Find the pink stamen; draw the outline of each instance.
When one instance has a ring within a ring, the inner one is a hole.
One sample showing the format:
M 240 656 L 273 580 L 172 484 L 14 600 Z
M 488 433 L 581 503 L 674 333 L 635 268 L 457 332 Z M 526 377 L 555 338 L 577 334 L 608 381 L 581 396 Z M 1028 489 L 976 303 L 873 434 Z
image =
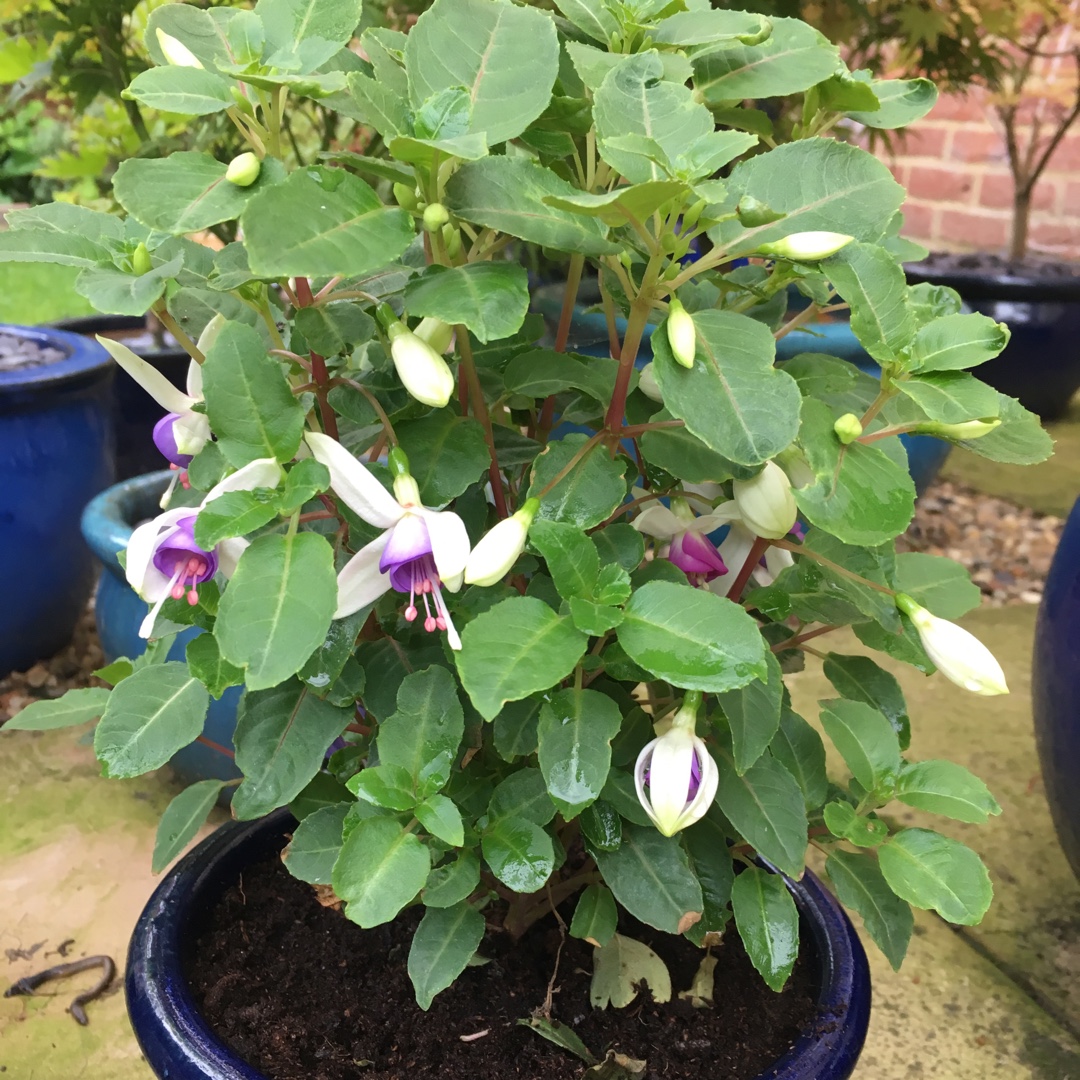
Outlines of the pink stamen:
M 414 622 L 418 615 L 418 611 L 414 604 L 410 603 L 403 614 L 407 622 Z
M 187 594 L 187 601 L 190 606 L 196 606 L 198 603 L 198 595 L 195 588 L 191 588 Z
M 428 615 L 424 623 L 425 630 L 428 632 L 434 632 L 437 627 L 437 620 L 431 616 Z

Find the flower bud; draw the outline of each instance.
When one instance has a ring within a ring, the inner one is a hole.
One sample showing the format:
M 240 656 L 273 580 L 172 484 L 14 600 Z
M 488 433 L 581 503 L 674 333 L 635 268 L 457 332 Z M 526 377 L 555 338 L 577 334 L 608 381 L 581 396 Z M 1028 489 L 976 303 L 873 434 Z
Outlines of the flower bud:
M 415 335 L 425 341 L 438 353 L 445 354 L 450 347 L 454 334 L 454 326 L 434 317 L 426 317 L 412 330 Z
M 639 372 L 638 388 L 648 397 L 658 403 L 663 404 L 663 399 L 661 391 L 655 377 L 653 362 L 649 361 Z
M 446 252 L 450 258 L 455 258 L 461 253 L 462 247 L 462 243 L 460 230 L 448 222 L 447 224 L 442 227 L 441 233 Z
M 398 320 L 388 327 L 392 357 L 398 376 L 408 392 L 421 403 L 438 408 L 444 407 L 453 395 L 455 384 L 454 375 L 441 355 L 428 343 L 410 331 Z
M 846 413 L 836 420 L 834 424 L 834 430 L 840 442 L 845 445 L 849 445 L 863 434 L 863 427 L 859 417 L 852 413 Z
M 145 243 L 140 242 L 133 253 L 131 260 L 132 269 L 134 273 L 141 276 L 151 271 L 153 267 L 150 255 Z
M 798 512 L 789 479 L 781 467 L 770 461 L 766 463 L 762 471 L 749 481 L 733 481 L 733 497 L 740 517 L 747 528 L 757 536 L 770 539 L 782 539 L 793 527 Z
M 849 235 L 825 231 L 806 231 L 792 234 L 777 241 L 759 246 L 753 254 L 763 255 L 802 262 L 809 262 L 821 260 L 835 254 L 855 238 Z
M 158 28 L 156 34 L 160 49 L 168 64 L 175 66 L 199 68 L 203 68 L 203 64 L 199 60 L 182 42 Z
M 261 168 L 261 162 L 256 154 L 249 151 L 236 156 L 229 163 L 226 174 L 226 179 L 235 185 L 241 187 L 251 186 L 258 178 Z
M 238 109 L 248 115 L 254 116 L 254 107 L 251 102 L 242 91 L 240 87 L 234 85 L 229 87 L 230 93 Z
M 408 210 L 412 210 L 416 209 L 418 202 L 417 196 L 415 188 L 405 184 L 399 183 L 393 183 L 393 193 L 398 205 Z
M 669 837 L 700 819 L 713 803 L 718 783 L 718 770 L 703 741 L 695 732 L 696 718 L 701 699 L 700 691 L 687 693 L 684 703 L 672 719 L 659 722 L 655 727 L 660 734 L 643 748 L 637 759 L 634 772 L 637 795 L 644 810 L 660 832 Z
M 472 550 L 465 567 L 464 578 L 465 583 L 486 586 L 494 585 L 506 575 L 523 551 L 528 531 L 540 506 L 539 499 L 530 498 L 515 514 L 495 525 Z
M 974 636 L 956 624 L 934 616 L 909 596 L 901 593 L 896 596 L 896 606 L 910 618 L 919 634 L 922 646 L 932 661 L 949 680 L 969 691 L 985 697 L 1009 693 L 1002 669 L 990 651 Z
M 989 419 L 977 419 L 955 424 L 948 424 L 937 422 L 927 422 L 912 429 L 912 433 L 931 435 L 946 439 L 961 441 L 975 439 L 987 434 L 999 427 L 1002 421 L 998 417 Z
M 696 331 L 692 316 L 685 309 L 676 296 L 671 297 L 666 325 L 667 339 L 674 358 L 680 365 L 688 369 L 693 367 L 696 351 Z
M 747 228 L 756 228 L 775 222 L 784 218 L 787 214 L 774 210 L 765 203 L 751 195 L 743 195 L 736 208 L 736 214 L 741 224 Z
M 449 222 L 449 213 L 444 205 L 440 203 L 431 203 L 423 210 L 423 226 L 425 231 L 432 233 L 439 231 Z

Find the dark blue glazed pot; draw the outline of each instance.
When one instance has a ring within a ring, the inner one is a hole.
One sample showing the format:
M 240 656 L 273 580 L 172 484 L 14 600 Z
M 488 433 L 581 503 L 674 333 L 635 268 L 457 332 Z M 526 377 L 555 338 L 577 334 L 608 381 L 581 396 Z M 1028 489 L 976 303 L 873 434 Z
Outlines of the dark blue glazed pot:
M 114 465 L 111 402 L 113 362 L 102 347 L 77 335 L 54 330 L 0 325 L 0 333 L 28 338 L 41 345 L 63 351 L 65 358 L 42 366 L 0 372 L 0 562 L 4 567 L 4 623 L 0 638 L 0 678 L 13 670 L 23 670 L 67 644 L 93 587 L 93 560 L 79 533 L 79 515 L 89 499 L 112 482 Z
M 1031 677 L 1035 731 L 1045 788 L 1058 838 L 1076 875 L 1080 878 L 1080 789 L 1076 786 L 1080 768 L 1080 500 L 1070 514 L 1047 579 L 1037 618 Z
M 88 545 L 106 567 L 100 578 L 95 599 L 95 615 L 102 648 L 108 663 L 123 655 L 133 659 L 145 650 L 146 643 L 138 634 L 138 629 L 147 611 L 147 604 L 129 587 L 117 557 L 126 546 L 136 525 L 160 513 L 159 500 L 172 474 L 166 470 L 123 481 L 103 492 L 87 505 L 82 518 L 82 531 Z M 175 754 L 170 763 L 181 779 L 187 782 L 213 778 L 228 780 L 241 776 L 231 757 L 203 743 L 194 743 Z M 211 700 L 203 735 L 209 741 L 231 750 L 241 687 L 227 689 L 220 700 Z M 191 628 L 178 634 L 169 652 L 169 659 L 183 660 L 187 643 L 202 630 Z
M 245 867 L 281 849 L 295 821 L 284 808 L 256 822 L 232 823 L 223 826 L 177 864 L 164 878 L 138 920 L 129 949 L 125 986 L 129 1017 L 144 1055 L 158 1077 L 170 1080 L 268 1080 L 263 1074 L 241 1060 L 215 1036 L 197 1010 L 184 974 L 184 961 L 200 916 L 239 878 Z M 852 1075 L 868 1029 L 871 1001 L 869 970 L 865 952 L 847 916 L 817 878 L 808 872 L 800 883 L 784 879 L 799 908 L 820 977 L 819 1010 L 812 1031 L 806 1033 L 784 1057 L 759 1076 L 756 1080 L 845 1080 Z

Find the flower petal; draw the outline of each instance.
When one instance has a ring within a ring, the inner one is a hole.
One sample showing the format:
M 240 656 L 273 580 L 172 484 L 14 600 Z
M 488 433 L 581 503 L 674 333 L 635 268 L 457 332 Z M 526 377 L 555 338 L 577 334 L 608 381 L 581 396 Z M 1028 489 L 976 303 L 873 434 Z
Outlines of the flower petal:
M 397 567 L 431 553 L 432 547 L 425 518 L 414 512 L 408 512 L 386 534 L 386 540 L 380 562 L 380 571 L 390 573 Z
M 180 508 L 167 511 L 139 526 L 133 531 L 127 545 L 126 554 L 125 577 L 131 587 L 143 598 L 152 602 L 156 600 L 161 589 L 168 585 L 170 579 L 157 570 L 153 563 L 153 557 L 162 533 L 173 526 L 180 520 L 193 514 L 192 508 Z
M 649 799 L 660 831 L 670 837 L 680 828 L 679 820 L 687 805 L 691 774 L 695 753 L 695 736 L 679 728 L 674 728 L 656 741 L 650 762 Z
M 227 579 L 232 577 L 235 572 L 239 559 L 251 542 L 243 538 L 230 538 L 220 542 L 215 550 L 218 560 L 218 570 Z
M 189 365 L 186 383 L 187 392 L 190 397 L 198 401 L 202 400 L 204 395 L 203 388 L 203 380 L 202 367 L 193 359 Z
M 193 398 L 177 389 L 154 367 L 120 342 L 98 335 L 97 340 L 109 353 L 119 366 L 138 383 L 160 405 L 168 412 L 182 413 L 189 412 L 196 402 Z
M 338 575 L 338 605 L 333 617 L 337 619 L 346 617 L 368 604 L 372 603 L 391 588 L 390 576 L 378 570 L 382 552 L 389 540 L 389 533 L 383 533 L 353 556 Z
M 638 531 L 662 540 L 669 540 L 678 534 L 686 531 L 687 523 L 683 521 L 667 507 L 658 502 L 654 502 L 639 513 L 631 522 L 632 526 Z
M 253 461 L 226 477 L 213 487 L 203 501 L 200 508 L 206 506 L 209 502 L 226 493 L 241 490 L 252 490 L 256 488 L 276 488 L 285 474 L 275 458 L 264 458 Z
M 458 515 L 450 511 L 437 511 L 421 508 L 420 512 L 428 528 L 433 558 L 440 577 L 450 592 L 458 590 L 470 552 L 470 541 L 464 524 Z
M 380 528 L 389 528 L 398 522 L 405 512 L 398 502 L 360 462 L 339 442 L 322 433 L 308 432 L 305 437 L 314 457 L 329 469 L 333 491 L 356 513 L 371 525 Z
M 201 451 L 211 437 L 211 431 L 208 418 L 204 414 L 192 412 L 178 414 L 173 424 L 173 435 L 178 452 L 185 455 L 193 456 Z

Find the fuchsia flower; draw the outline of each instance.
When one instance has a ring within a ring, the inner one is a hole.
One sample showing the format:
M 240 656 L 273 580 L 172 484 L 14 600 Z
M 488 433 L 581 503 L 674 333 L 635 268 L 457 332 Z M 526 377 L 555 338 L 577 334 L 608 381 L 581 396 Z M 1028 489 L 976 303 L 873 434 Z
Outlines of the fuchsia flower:
M 728 568 L 722 554 L 708 538 L 706 534 L 720 528 L 727 519 L 712 513 L 696 517 L 686 500 L 672 497 L 670 510 L 657 501 L 650 505 L 631 522 L 638 531 L 666 542 L 664 553 L 668 560 L 685 572 L 693 583 L 703 584 L 727 573 Z
M 425 610 L 424 626 L 427 631 L 445 630 L 450 647 L 457 650 L 462 646 L 441 590 L 459 591 L 471 547 L 464 524 L 454 512 L 433 510 L 422 505 L 415 480 L 410 476 L 406 457 L 397 447 L 389 453 L 389 463 L 394 476 L 394 495 L 389 494 L 371 472 L 337 441 L 321 433 L 308 433 L 305 437 L 314 457 L 329 469 L 333 492 L 367 523 L 386 531 L 354 555 L 338 575 L 338 607 L 334 617 L 340 619 L 375 601 L 390 589 L 410 595 L 403 615 L 410 623 L 419 617 L 419 603 Z

